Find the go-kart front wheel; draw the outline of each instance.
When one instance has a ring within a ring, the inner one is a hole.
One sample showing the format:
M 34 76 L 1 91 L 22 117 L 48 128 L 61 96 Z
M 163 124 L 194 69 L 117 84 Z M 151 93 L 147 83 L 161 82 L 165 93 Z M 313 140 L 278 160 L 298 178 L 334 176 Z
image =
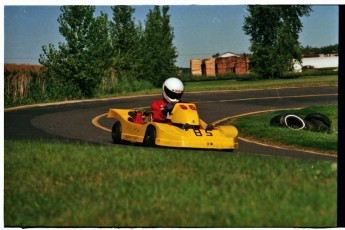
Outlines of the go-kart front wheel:
M 144 139 L 144 142 L 143 142 L 145 146 L 151 147 L 155 146 L 156 134 L 156 130 L 154 126 L 149 126 L 146 131 Z
M 121 124 L 119 121 L 116 121 L 113 126 L 112 129 L 111 136 L 112 134 L 112 141 L 114 144 L 118 144 L 122 142 L 121 135 L 122 131 Z

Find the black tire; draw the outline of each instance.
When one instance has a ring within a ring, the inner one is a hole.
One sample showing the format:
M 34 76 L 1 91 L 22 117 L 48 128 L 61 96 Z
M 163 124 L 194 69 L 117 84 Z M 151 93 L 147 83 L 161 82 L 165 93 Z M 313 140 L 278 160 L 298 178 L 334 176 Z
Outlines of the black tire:
M 281 114 L 274 117 L 270 120 L 270 125 L 273 126 L 282 126 L 281 121 L 281 119 L 282 115 Z
M 155 143 L 156 137 L 156 128 L 153 126 L 148 126 L 148 127 L 145 134 L 144 138 L 144 142 L 143 142 L 145 146 L 152 147 L 156 145 Z
M 308 121 L 316 120 L 320 121 L 326 126 L 329 128 L 331 127 L 331 120 L 326 115 L 319 113 L 314 113 L 307 115 L 304 119 Z
M 324 124 L 325 123 L 321 121 L 316 119 L 312 119 L 311 118 L 310 123 L 312 123 L 315 127 L 314 131 L 319 132 L 330 132 L 331 130 L 329 126 L 328 128 L 328 126 Z
M 122 130 L 121 123 L 118 121 L 116 121 L 113 125 L 111 134 L 112 138 L 112 142 L 115 144 L 119 144 L 122 143 L 121 134 L 122 134 Z
M 280 123 L 284 126 L 292 129 L 299 130 L 304 129 L 306 125 L 304 119 L 298 116 L 299 115 L 291 114 L 285 114 L 281 116 Z
M 315 125 L 311 122 L 307 120 L 304 120 L 305 124 L 306 124 L 305 129 L 311 131 L 316 131 L 317 129 Z

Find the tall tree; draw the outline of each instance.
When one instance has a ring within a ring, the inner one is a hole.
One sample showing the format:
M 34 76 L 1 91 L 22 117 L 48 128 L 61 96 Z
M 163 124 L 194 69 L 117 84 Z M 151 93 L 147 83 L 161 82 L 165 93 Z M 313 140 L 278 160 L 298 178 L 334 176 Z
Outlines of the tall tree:
M 308 16 L 311 11 L 311 7 L 302 5 L 268 5 L 249 5 L 247 9 L 250 15 L 245 18 L 243 29 L 246 34 L 251 36 L 250 40 L 251 44 L 250 49 L 252 53 L 251 58 L 251 70 L 265 77 L 273 78 L 281 76 L 283 72 L 290 69 L 293 63 L 293 59 L 301 60 L 301 46 L 298 39 L 303 26 L 299 18 L 303 16 Z
M 96 76 L 100 77 L 109 76 L 111 65 L 111 50 L 112 50 L 110 38 L 110 24 L 108 19 L 108 15 L 102 12 L 99 16 L 95 19 L 90 28 L 90 35 L 88 41 L 87 47 L 88 47 L 86 54 L 91 60 L 90 66 L 89 64 L 91 76 Z
M 174 35 L 173 29 L 170 23 L 170 15 L 168 14 L 169 8 L 168 6 L 162 6 L 162 13 L 159 6 L 155 6 L 153 10 L 150 10 L 147 16 L 145 23 L 145 28 L 143 38 L 143 46 L 145 50 L 145 56 L 144 54 L 146 64 L 144 68 L 145 73 L 145 77 L 149 80 L 156 86 L 160 86 L 164 81 L 166 79 L 170 77 L 176 76 L 177 72 L 176 61 L 177 56 L 177 52 L 176 48 L 173 43 Z
M 140 55 L 140 31 L 137 27 L 135 23 L 135 19 L 133 16 L 135 9 L 130 6 L 122 5 L 112 7 L 113 13 L 113 21 L 111 25 L 111 37 L 113 53 L 113 68 L 115 69 L 116 75 L 120 81 L 127 77 L 129 81 L 130 80 L 137 77 L 140 73 L 140 69 L 139 65 L 141 56 Z
M 162 83 L 164 82 L 166 78 L 172 77 L 176 77 L 177 73 L 177 69 L 176 62 L 178 56 L 177 53 L 177 49 L 174 45 L 173 43 L 174 35 L 173 28 L 170 24 L 170 15 L 168 14 L 169 8 L 169 6 L 163 6 L 162 9 L 162 38 L 163 36 L 162 43 L 162 49 L 163 53 L 161 57 L 162 62 L 164 67 L 162 70 L 162 74 L 160 80 L 161 84 Z
M 101 80 L 103 69 L 100 68 L 100 60 L 105 59 L 102 54 L 106 53 L 107 48 L 106 36 L 101 34 L 107 31 L 106 24 L 106 17 L 103 13 L 96 21 L 93 15 L 95 10 L 95 6 L 62 6 L 60 9 L 62 13 L 58 18 L 58 22 L 60 23 L 59 32 L 65 38 L 66 42 L 60 42 L 58 51 L 52 44 L 43 47 L 43 52 L 40 56 L 39 62 L 47 69 L 47 74 L 55 79 L 59 83 L 64 85 L 64 91 L 72 97 L 92 97 L 94 94 Z

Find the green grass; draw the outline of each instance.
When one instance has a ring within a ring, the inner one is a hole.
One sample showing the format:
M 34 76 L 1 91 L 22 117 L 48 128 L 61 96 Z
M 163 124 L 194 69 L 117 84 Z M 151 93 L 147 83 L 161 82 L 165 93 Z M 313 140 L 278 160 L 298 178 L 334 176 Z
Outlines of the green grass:
M 337 154 L 338 136 L 338 105 L 331 105 L 329 106 L 315 106 L 304 108 L 300 110 L 287 110 L 261 114 L 253 115 L 235 119 L 229 122 L 238 128 L 241 137 L 253 139 L 261 142 L 275 145 L 292 146 L 298 148 L 327 153 Z M 304 117 L 311 113 L 317 113 L 315 112 L 326 114 L 332 121 L 331 133 L 314 132 L 305 130 L 296 130 L 280 127 L 270 126 L 270 121 L 274 116 L 285 113 L 292 113 Z
M 211 80 L 205 80 L 204 77 L 199 81 L 191 81 L 185 82 L 185 92 L 211 91 L 224 90 L 243 90 L 266 89 L 271 89 L 291 87 L 310 87 L 333 86 L 338 86 L 338 75 L 325 75 L 323 76 L 306 76 L 295 78 L 280 79 L 252 80 L 245 79 L 245 81 L 230 79 L 232 80 L 213 80 L 210 76 Z M 145 94 L 161 94 L 161 88 L 149 88 L 151 89 L 142 88 L 144 89 L 133 92 L 127 91 L 120 94 L 116 94 L 98 95 L 98 98 L 103 98 L 117 96 L 142 95 Z
M 77 226 L 156 227 L 330 227 L 335 227 L 337 214 L 337 164 L 326 161 L 305 161 L 297 159 L 289 159 L 243 155 L 225 152 L 151 148 L 146 148 L 139 146 L 99 146 L 64 143 L 46 143 L 42 141 L 18 141 L 4 140 L 4 225 L 8 227 L 13 226 Z
M 210 90 L 238 90 L 261 89 L 283 88 L 290 87 L 308 87 L 331 86 L 338 86 L 338 75 L 331 75 L 329 76 L 308 76 L 290 79 L 278 79 L 256 80 L 237 81 L 235 80 L 219 80 L 209 81 L 191 82 L 187 82 L 185 91 L 188 92 Z

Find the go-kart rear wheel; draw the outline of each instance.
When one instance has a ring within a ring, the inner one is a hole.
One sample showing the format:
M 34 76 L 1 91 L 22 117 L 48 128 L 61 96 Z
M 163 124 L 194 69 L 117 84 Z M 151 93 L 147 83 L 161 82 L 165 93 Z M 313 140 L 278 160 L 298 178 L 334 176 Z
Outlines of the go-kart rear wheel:
M 144 142 L 143 142 L 145 146 L 151 147 L 155 146 L 156 134 L 156 130 L 154 126 L 149 126 L 146 131 L 144 139 Z
M 119 121 L 116 121 L 113 126 L 112 129 L 111 136 L 112 134 L 112 141 L 114 144 L 118 144 L 122 142 L 121 135 L 122 131 L 121 124 Z

